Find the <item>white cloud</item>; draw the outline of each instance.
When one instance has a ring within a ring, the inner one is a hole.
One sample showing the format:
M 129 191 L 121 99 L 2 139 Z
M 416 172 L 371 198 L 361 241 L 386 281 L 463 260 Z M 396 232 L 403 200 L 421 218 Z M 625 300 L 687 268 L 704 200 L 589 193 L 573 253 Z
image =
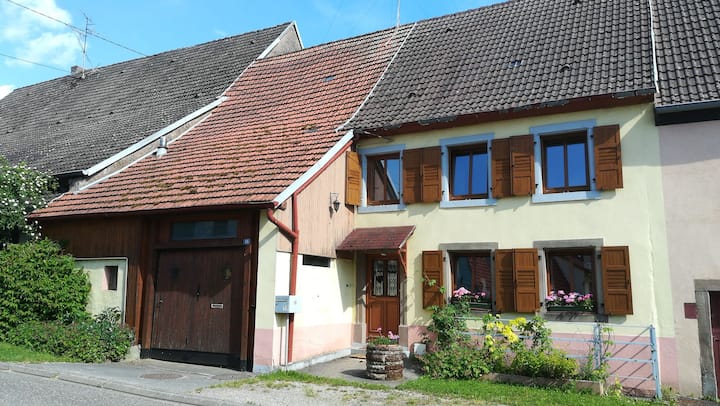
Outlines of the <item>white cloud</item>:
M 0 5 L 0 21 L 4 21 L 0 29 L 0 44 L 6 49 L 10 49 L 13 56 L 45 64 L 62 67 L 69 66 L 79 58 L 80 48 L 76 35 L 73 30 L 65 25 L 9 2 L 2 1 Z M 72 24 L 71 13 L 57 6 L 54 0 L 13 0 L 24 6 L 61 21 Z M 16 60 L 6 59 L 6 65 L 13 66 L 33 66 Z
M 14 89 L 14 86 L 12 85 L 0 85 L 0 99 L 4 98 L 7 95 Z

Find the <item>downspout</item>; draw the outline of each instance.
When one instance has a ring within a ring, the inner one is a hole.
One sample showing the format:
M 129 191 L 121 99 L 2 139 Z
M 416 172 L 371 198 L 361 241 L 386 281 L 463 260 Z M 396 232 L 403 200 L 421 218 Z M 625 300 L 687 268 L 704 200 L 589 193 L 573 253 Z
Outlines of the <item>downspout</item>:
M 274 215 L 274 211 L 271 207 L 267 209 L 267 214 L 268 220 L 272 223 L 290 240 L 291 244 L 290 276 L 289 285 L 289 295 L 296 295 L 296 289 L 299 247 L 299 237 L 296 193 L 291 195 L 292 211 L 292 228 L 288 228 L 285 224 L 281 223 Z M 288 347 L 286 351 L 288 364 L 292 362 L 292 355 L 294 331 L 294 313 L 288 313 L 288 322 L 287 343 Z

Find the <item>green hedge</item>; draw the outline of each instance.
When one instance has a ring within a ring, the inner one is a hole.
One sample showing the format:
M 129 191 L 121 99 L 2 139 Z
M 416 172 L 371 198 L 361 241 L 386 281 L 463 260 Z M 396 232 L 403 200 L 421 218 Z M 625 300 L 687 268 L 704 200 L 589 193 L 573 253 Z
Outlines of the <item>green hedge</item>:
M 86 317 L 86 308 L 90 288 L 90 284 L 86 275 L 81 268 L 77 268 L 71 256 L 63 254 L 59 246 L 49 239 L 19 244 L 9 244 L 4 250 L 0 250 L 0 341 L 4 338 L 9 331 L 24 322 L 57 320 L 72 321 Z
M 35 351 L 51 353 L 55 355 L 68 357 L 85 362 L 119 361 L 125 357 L 133 341 L 133 332 L 128 328 L 122 325 L 120 312 L 115 308 L 106 310 L 94 318 L 68 323 L 60 321 L 29 321 L 18 326 L 7 334 L 7 341 L 12 344 L 27 348 Z

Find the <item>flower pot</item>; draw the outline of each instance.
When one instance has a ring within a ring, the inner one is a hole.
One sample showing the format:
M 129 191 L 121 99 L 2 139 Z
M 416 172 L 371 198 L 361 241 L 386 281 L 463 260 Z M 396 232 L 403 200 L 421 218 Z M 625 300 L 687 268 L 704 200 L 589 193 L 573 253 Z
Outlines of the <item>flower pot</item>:
M 565 305 L 559 306 L 555 305 L 546 305 L 546 310 L 548 311 L 555 312 L 560 311 L 583 312 L 590 312 L 593 310 L 589 310 L 582 306 L 570 305 Z
M 368 378 L 378 380 L 398 380 L 403 378 L 403 368 L 404 370 L 402 346 L 396 344 L 378 345 L 368 344 L 366 350 L 366 373 Z
M 470 302 L 470 309 L 473 310 L 480 310 L 482 311 L 491 310 L 491 303 L 485 302 Z

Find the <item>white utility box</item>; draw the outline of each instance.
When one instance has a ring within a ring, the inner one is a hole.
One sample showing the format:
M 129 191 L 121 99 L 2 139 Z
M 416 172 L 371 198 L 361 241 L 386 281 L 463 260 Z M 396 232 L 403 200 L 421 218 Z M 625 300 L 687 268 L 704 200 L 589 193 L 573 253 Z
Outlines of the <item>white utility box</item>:
M 275 299 L 275 313 L 280 313 L 285 314 L 292 313 L 296 313 L 300 312 L 301 308 L 301 301 L 299 296 L 291 295 L 278 295 Z

